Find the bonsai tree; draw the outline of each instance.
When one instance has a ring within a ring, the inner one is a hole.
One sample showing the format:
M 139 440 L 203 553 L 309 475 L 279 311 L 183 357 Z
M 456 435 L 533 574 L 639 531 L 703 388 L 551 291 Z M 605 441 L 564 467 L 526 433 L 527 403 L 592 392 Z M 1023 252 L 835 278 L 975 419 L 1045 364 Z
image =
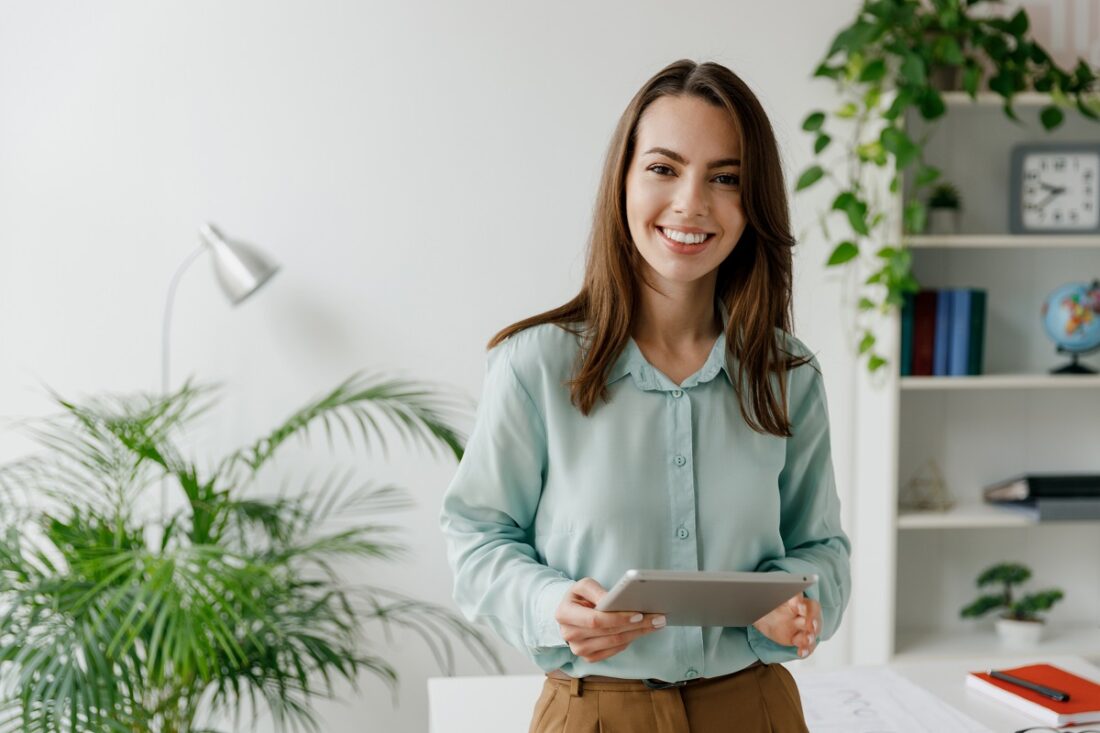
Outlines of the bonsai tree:
M 458 458 L 463 442 L 452 421 L 454 403 L 410 382 L 355 376 L 298 410 L 263 437 L 211 464 L 190 458 L 177 445 L 183 429 L 214 405 L 213 388 L 188 383 L 172 395 L 101 397 L 78 403 L 55 396 L 61 414 L 36 423 L 31 434 L 45 451 L 0 467 L 0 732 L 214 733 L 223 718 L 235 721 L 220 730 L 242 731 L 239 716 L 270 713 L 278 729 L 322 730 L 313 708 L 317 698 L 331 696 L 336 680 L 352 681 L 368 671 L 396 691 L 397 671 L 363 635 L 366 622 L 403 626 L 419 634 L 448 673 L 452 667 L 452 638 L 459 638 L 483 664 L 502 667 L 481 633 L 447 609 L 362 582 L 365 572 L 339 573 L 339 562 L 397 559 L 404 548 L 382 515 L 410 503 L 399 488 L 355 479 L 351 471 L 335 470 L 317 483 L 285 477 L 277 488 L 270 468 L 292 439 L 303 441 L 322 428 L 330 443 L 336 429 L 368 446 L 385 446 L 386 426 L 406 441 Z M 158 502 L 165 487 L 172 501 Z
M 1066 109 L 1075 109 L 1091 120 L 1100 119 L 1100 107 L 1095 96 L 1096 72 L 1082 59 L 1072 70 L 1060 67 L 1030 33 L 1029 15 L 1021 8 L 1006 18 L 987 12 L 1000 6 L 992 0 L 864 0 L 852 23 L 838 32 L 813 74 L 834 81 L 839 102 L 833 110 L 812 110 L 801 126 L 812 138 L 814 161 L 797 177 L 796 192 L 824 181 L 835 190 L 829 209 L 819 214 L 818 226 L 832 248 L 826 267 L 866 265 L 871 274 L 862 283 L 857 309 L 864 317 L 874 311 L 885 315 L 902 306 L 906 294 L 918 292 L 920 285 L 911 273 L 911 254 L 903 241 L 891 241 L 897 228 L 911 233 L 924 231 L 927 208 L 919 191 L 937 180 L 941 172 L 923 160 L 925 138 L 914 138 L 903 124 L 910 109 L 929 125 L 947 113 L 943 86 L 955 84 L 974 100 L 983 88 L 1001 97 L 1005 116 L 1018 122 L 1012 103 L 1019 92 L 1032 91 L 1048 94 L 1051 100 L 1040 112 L 1041 123 L 1048 131 L 1061 125 Z M 872 373 L 886 364 L 871 327 L 860 327 L 858 350 Z M 899 228 L 893 216 L 895 194 L 907 172 L 909 195 L 902 208 Z
M 961 208 L 961 199 L 957 187 L 950 183 L 945 181 L 940 183 L 933 187 L 930 193 L 928 203 L 928 207 L 932 209 L 936 208 L 957 210 Z
M 1043 622 L 1038 613 L 1048 610 L 1065 596 L 1060 589 L 1050 589 L 1027 595 L 1017 599 L 1013 597 L 1013 587 L 1025 583 L 1031 576 L 1031 571 L 1021 564 L 1003 563 L 992 566 L 981 573 L 977 580 L 977 586 L 981 588 L 991 585 L 1003 585 L 1002 591 L 996 593 L 983 595 L 961 610 L 960 615 L 965 618 L 974 618 L 979 617 L 994 609 L 1003 609 L 1000 614 L 1002 618 L 1020 621 Z

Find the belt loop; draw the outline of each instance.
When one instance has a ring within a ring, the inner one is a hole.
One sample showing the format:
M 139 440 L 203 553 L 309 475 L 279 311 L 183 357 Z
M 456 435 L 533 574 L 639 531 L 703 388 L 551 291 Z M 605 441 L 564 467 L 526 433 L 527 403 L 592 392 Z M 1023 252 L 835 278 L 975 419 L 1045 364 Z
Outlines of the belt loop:
M 580 697 L 583 695 L 583 683 L 582 678 L 574 677 L 571 681 L 571 696 Z

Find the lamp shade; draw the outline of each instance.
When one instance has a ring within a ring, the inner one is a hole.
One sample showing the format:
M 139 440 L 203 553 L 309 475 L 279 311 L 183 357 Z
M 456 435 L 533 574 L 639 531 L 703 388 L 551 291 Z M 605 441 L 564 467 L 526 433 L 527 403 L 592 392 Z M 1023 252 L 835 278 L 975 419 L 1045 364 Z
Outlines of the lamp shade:
M 233 304 L 237 305 L 257 290 L 278 271 L 279 266 L 265 254 L 252 245 L 226 238 L 214 225 L 208 223 L 199 229 L 200 239 L 212 250 L 214 271 L 222 290 Z

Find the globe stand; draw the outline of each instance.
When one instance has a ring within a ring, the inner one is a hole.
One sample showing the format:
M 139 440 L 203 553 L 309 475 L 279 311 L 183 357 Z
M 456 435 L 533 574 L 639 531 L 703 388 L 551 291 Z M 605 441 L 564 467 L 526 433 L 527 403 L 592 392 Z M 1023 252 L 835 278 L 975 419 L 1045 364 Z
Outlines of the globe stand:
M 1100 349 L 1092 349 L 1085 351 L 1070 351 L 1059 346 L 1056 351 L 1061 354 L 1071 354 L 1071 363 L 1058 368 L 1049 370 L 1051 374 L 1098 374 L 1097 370 L 1080 363 L 1079 359 L 1082 354 L 1092 353 Z

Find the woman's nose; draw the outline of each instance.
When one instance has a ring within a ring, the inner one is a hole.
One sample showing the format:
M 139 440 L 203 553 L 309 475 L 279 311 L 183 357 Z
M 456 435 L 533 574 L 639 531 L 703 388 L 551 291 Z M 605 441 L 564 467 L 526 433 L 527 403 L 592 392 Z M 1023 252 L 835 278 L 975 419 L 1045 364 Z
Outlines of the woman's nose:
M 706 195 L 705 184 L 691 179 L 685 175 L 678 184 L 673 205 L 674 211 L 678 214 L 685 216 L 706 216 L 709 206 Z

